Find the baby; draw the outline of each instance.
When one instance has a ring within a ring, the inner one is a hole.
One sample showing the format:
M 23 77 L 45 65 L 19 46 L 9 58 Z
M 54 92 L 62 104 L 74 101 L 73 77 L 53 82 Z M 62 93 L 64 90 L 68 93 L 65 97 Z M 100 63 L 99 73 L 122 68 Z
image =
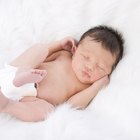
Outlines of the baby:
M 32 96 L 24 97 L 19 101 L 14 101 L 5 97 L 1 91 L 0 93 L 0 112 L 7 113 L 14 116 L 19 119 L 25 121 L 40 121 L 46 119 L 49 113 L 54 110 L 56 106 L 67 101 L 68 103 L 72 104 L 72 106 L 81 108 L 81 109 L 85 108 L 96 95 L 101 88 L 109 81 L 109 77 L 110 75 L 121 59 L 123 55 L 123 40 L 121 35 L 115 30 L 109 27 L 105 26 L 98 26 L 93 28 L 92 28 L 83 34 L 78 43 L 72 38 L 68 38 L 45 45 L 38 44 L 33 46 L 27 50 L 16 59 L 9 64 L 12 66 L 18 68 L 14 79 L 13 84 L 18 87 L 25 85 L 29 83 L 36 83 L 35 85 L 37 93 L 36 97 Z M 72 51 L 65 51 L 70 50 Z

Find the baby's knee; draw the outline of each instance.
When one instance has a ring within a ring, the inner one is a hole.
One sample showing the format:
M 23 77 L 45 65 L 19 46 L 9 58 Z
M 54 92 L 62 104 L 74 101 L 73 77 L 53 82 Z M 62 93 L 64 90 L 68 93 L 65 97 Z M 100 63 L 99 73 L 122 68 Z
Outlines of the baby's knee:
M 31 122 L 29 121 L 33 122 L 44 121 L 47 119 L 48 119 L 49 115 L 54 111 L 55 107 L 53 105 L 50 105 L 50 106 L 46 108 L 48 109 L 44 110 L 43 109 L 37 110 L 37 112 L 33 115 L 34 114 L 25 117 L 24 119 L 26 119 L 23 121 L 27 121 Z
M 45 110 L 44 117 L 44 119 L 47 119 L 50 114 L 55 110 L 55 106 L 52 104 L 48 103 L 48 105 Z
M 42 120 L 46 120 L 51 113 L 55 110 L 55 106 L 52 104 L 46 101 L 42 101 L 42 105 L 38 108 L 40 108 L 38 112 L 38 116 L 39 118 L 37 119 Z

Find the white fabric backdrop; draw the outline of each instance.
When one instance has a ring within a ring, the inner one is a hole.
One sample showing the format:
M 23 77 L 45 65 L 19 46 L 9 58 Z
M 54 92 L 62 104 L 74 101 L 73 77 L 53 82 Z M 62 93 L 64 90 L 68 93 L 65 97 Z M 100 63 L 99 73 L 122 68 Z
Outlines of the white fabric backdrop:
M 121 31 L 122 31 L 125 39 L 125 56 L 112 75 L 110 85 L 99 93 L 88 108 L 84 111 L 75 111 L 65 104 L 57 108 L 55 112 L 50 115 L 49 119 L 43 122 L 33 123 L 22 122 L 12 117 L 5 114 L 0 114 L 0 139 L 5 140 L 32 140 L 30 139 L 39 140 L 37 139 L 46 140 L 86 140 L 84 139 L 93 140 L 140 140 L 140 97 L 140 61 L 139 63 L 140 55 L 140 45 L 139 41 L 140 23 L 140 0 L 0 0 L 0 67 L 2 68 L 4 63 L 8 62 L 34 43 L 41 42 L 46 43 L 67 36 L 72 36 L 79 39 L 80 35 L 89 28 L 101 24 L 111 25 Z

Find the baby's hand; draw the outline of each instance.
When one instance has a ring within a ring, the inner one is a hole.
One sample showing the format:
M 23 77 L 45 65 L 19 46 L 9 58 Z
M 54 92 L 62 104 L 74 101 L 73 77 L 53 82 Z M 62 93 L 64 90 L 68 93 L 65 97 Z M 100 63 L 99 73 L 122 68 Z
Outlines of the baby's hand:
M 109 84 L 109 80 L 108 76 L 106 76 L 94 82 L 92 85 L 93 86 L 98 90 L 100 90 L 104 87 L 105 87 Z
M 74 38 L 70 37 L 67 37 L 61 40 L 62 47 L 63 49 L 68 51 L 71 52 L 72 52 L 72 48 L 73 46 L 77 46 L 77 42 Z

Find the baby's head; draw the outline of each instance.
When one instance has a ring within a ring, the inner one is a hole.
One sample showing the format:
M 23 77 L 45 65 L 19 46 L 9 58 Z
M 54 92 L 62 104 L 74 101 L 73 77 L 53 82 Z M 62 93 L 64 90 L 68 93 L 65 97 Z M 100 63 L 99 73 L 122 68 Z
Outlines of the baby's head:
M 74 56 L 73 54 L 72 63 L 72 67 L 78 79 L 83 83 L 90 84 L 103 77 L 107 75 L 109 76 L 117 65 L 118 63 L 121 59 L 123 55 L 123 40 L 121 34 L 117 32 L 117 31 L 110 27 L 104 26 L 98 26 L 90 29 L 82 35 L 79 41 L 77 46 L 73 46 Z

